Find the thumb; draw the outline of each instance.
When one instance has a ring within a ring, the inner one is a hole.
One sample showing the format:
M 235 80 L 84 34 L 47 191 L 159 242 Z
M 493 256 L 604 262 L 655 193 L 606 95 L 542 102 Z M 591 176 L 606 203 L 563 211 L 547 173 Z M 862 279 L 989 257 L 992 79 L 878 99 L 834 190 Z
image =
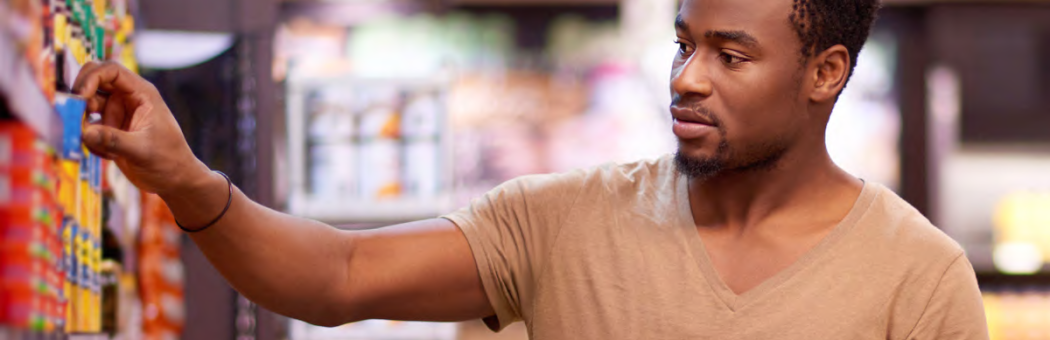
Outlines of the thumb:
M 103 125 L 88 125 L 85 130 L 82 136 L 82 140 L 85 145 L 91 152 L 104 158 L 113 160 L 119 158 L 138 159 L 143 153 L 143 142 L 135 140 L 135 133 L 125 131 L 115 128 Z

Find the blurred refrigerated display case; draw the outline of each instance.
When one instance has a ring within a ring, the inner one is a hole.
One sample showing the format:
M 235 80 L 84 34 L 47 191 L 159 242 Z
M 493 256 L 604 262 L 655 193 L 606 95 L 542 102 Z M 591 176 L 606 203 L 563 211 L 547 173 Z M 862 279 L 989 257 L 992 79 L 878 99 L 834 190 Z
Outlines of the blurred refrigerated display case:
M 323 80 L 289 80 L 287 93 L 289 178 L 290 184 L 289 211 L 294 214 L 334 223 L 365 222 L 396 222 L 435 217 L 447 210 L 451 175 L 449 130 L 446 118 L 445 94 L 446 82 L 432 79 L 372 79 L 356 77 L 343 77 Z

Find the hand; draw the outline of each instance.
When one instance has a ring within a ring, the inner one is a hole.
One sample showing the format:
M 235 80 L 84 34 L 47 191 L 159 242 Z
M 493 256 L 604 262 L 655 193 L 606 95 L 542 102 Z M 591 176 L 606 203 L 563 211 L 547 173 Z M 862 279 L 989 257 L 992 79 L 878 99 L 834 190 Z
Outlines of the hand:
M 144 79 L 120 65 L 112 62 L 100 63 L 90 62 L 82 68 L 74 84 L 74 91 L 87 100 L 87 112 L 100 112 L 102 116 L 100 123 L 89 125 L 82 135 L 83 142 L 91 152 L 104 158 L 113 160 L 131 182 L 141 189 L 165 196 L 207 178 L 211 175 L 207 167 L 193 155 L 177 122 L 154 86 Z

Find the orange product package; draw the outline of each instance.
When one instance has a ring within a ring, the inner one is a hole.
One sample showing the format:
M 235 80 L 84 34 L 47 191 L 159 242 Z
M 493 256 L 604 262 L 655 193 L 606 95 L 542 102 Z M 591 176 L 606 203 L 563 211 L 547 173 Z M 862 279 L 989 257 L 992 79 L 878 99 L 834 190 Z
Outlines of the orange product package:
M 148 340 L 159 339 L 177 338 L 181 335 L 184 325 L 185 314 L 184 291 L 184 273 L 179 253 L 182 236 L 169 209 L 156 194 L 142 194 L 142 219 L 139 244 L 139 291 L 143 307 L 144 338 Z

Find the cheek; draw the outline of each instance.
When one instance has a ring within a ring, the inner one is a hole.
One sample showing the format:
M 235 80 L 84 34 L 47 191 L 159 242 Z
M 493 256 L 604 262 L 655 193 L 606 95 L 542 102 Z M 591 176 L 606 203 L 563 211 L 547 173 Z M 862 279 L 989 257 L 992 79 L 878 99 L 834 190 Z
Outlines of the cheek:
M 719 76 L 721 100 L 723 108 L 722 116 L 729 141 L 737 140 L 742 142 L 766 140 L 781 135 L 793 126 L 798 118 L 793 112 L 794 102 L 789 92 L 795 90 L 785 81 L 783 76 L 752 70 L 753 72 L 727 72 Z

